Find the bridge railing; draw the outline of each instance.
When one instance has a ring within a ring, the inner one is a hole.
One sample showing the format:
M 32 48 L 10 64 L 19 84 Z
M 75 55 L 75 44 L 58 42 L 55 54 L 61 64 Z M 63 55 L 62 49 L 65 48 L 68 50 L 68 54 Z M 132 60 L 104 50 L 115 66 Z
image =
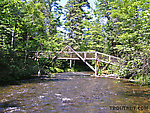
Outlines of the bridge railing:
M 118 64 L 119 63 L 121 59 L 117 57 L 110 55 L 108 55 L 104 53 L 97 52 L 97 57 L 99 61 L 112 64 Z
M 92 51 L 93 52 L 86 52 L 78 51 L 77 53 L 85 60 L 97 60 L 101 62 L 112 64 L 118 64 L 121 59 L 117 57 L 110 55 L 108 55 L 104 53 Z M 61 59 L 64 60 L 62 59 L 71 60 L 80 60 L 80 59 L 74 52 L 70 52 L 66 51 L 64 53 L 60 55 L 57 59 Z M 53 52 L 34 52 L 35 56 L 38 58 L 51 58 L 55 56 L 55 55 L 59 53 L 59 51 L 55 51 Z
M 60 55 L 58 59 L 69 59 L 76 60 L 80 60 L 78 56 L 73 52 L 67 52 L 63 53 L 62 55 Z M 80 56 L 86 60 L 95 60 L 95 52 L 77 52 Z

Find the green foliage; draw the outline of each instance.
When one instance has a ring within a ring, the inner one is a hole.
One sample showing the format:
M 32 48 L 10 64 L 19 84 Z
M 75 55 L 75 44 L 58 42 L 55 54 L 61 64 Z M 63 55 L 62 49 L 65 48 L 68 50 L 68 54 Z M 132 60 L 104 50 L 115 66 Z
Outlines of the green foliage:
M 105 37 L 106 41 L 104 49 L 105 52 L 117 56 L 119 56 L 127 62 L 121 64 L 123 65 L 118 68 L 118 73 L 122 76 L 128 78 L 136 79 L 138 78 L 142 78 L 141 80 L 145 83 L 150 70 L 149 63 L 149 54 L 150 42 L 149 38 L 150 36 L 149 32 L 150 28 L 150 23 L 149 19 L 150 17 L 149 8 L 150 10 L 149 0 L 137 0 L 139 1 L 133 0 L 121 0 L 123 1 L 117 0 L 107 0 L 109 1 L 102 0 L 98 0 L 97 5 L 98 10 L 94 13 L 100 18 L 104 17 L 104 18 L 108 20 L 106 24 L 103 27 L 104 32 L 103 33 L 104 38 Z
M 89 21 L 90 17 L 88 16 L 89 12 L 84 11 L 83 7 L 89 7 L 89 4 L 87 0 L 81 1 L 83 0 L 68 0 L 68 1 L 65 7 L 66 11 L 65 26 L 65 28 L 68 33 L 67 32 L 68 36 L 68 40 L 67 38 L 66 43 L 73 47 L 74 49 L 79 50 L 83 49 L 83 46 L 86 45 L 82 42 L 84 42 L 84 37 L 86 25 L 85 27 L 84 23 L 84 19 L 86 20 L 88 19 Z
M 31 75 L 36 74 L 38 68 L 34 65 L 36 65 L 35 62 L 31 59 L 27 59 L 25 62 L 25 59 L 21 57 L 21 55 L 10 50 L 11 51 L 0 51 L 1 55 L 0 53 L 0 65 L 1 73 L 0 71 L 1 78 L 0 76 L 1 85 L 8 83 L 12 83 L 16 81 L 16 80 L 25 79 L 31 77 Z
M 52 50 L 56 51 L 61 49 L 58 47 L 62 47 L 60 38 L 58 38 L 57 33 L 60 31 L 57 31 L 57 26 L 61 25 L 59 18 L 60 18 L 61 10 L 61 6 L 56 2 L 60 0 L 56 0 L 49 1 L 37 0 L 25 1 L 17 0 L 2 0 L 4 1 L 0 1 L 0 34 L 0 66 L 1 74 L 0 81 L 1 83 L 5 82 L 5 83 L 27 78 L 34 74 L 37 74 L 40 65 L 40 67 L 42 67 L 40 63 L 39 65 L 36 60 L 30 58 L 35 56 L 34 55 L 31 51 L 45 51 Z M 62 71 L 57 69 L 56 71 Z M 54 44 L 52 47 L 51 43 Z

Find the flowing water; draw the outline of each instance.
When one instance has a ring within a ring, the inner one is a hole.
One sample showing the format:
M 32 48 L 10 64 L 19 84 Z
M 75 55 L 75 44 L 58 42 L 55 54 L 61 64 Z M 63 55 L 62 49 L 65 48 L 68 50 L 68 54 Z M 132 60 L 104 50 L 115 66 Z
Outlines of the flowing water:
M 137 85 L 123 81 L 107 78 L 93 78 L 89 76 L 79 75 L 81 74 L 67 73 L 62 73 L 60 74 L 56 74 L 56 78 L 49 78 L 42 80 L 37 79 L 33 80 L 29 80 L 29 81 L 20 85 L 13 85 L 4 87 L 0 87 L 0 112 L 9 113 L 13 112 L 14 113 L 117 113 L 115 112 L 122 113 L 130 113 L 143 112 L 147 113 L 150 112 L 150 88 L 146 87 L 141 87 Z

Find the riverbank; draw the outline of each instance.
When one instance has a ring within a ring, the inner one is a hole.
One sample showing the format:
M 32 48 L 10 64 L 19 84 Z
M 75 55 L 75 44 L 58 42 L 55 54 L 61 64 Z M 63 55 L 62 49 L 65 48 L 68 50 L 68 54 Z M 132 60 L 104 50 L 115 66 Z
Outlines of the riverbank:
M 128 79 L 124 77 L 120 77 L 119 75 L 115 74 L 101 74 L 103 75 L 94 76 L 96 75 L 91 75 L 92 77 L 101 78 L 107 78 L 121 80 L 127 82 L 128 82 L 140 85 L 142 86 L 146 86 L 150 87 L 150 83 L 145 84 L 143 83 L 139 80 Z

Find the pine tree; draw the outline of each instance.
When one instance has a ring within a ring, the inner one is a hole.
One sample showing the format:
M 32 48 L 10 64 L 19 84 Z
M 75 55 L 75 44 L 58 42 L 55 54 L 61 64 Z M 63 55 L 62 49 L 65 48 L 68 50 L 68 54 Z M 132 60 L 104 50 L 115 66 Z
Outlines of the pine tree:
M 85 25 L 83 23 L 84 20 L 89 19 L 91 18 L 88 15 L 89 12 L 87 12 L 83 9 L 86 7 L 86 8 L 90 8 L 89 4 L 87 0 L 69 0 L 65 7 L 66 11 L 65 26 L 66 32 L 67 30 L 68 36 L 67 43 L 75 49 L 80 49 L 80 47 L 82 44 L 82 40 L 84 33 L 85 35 L 84 28 L 85 30 Z

